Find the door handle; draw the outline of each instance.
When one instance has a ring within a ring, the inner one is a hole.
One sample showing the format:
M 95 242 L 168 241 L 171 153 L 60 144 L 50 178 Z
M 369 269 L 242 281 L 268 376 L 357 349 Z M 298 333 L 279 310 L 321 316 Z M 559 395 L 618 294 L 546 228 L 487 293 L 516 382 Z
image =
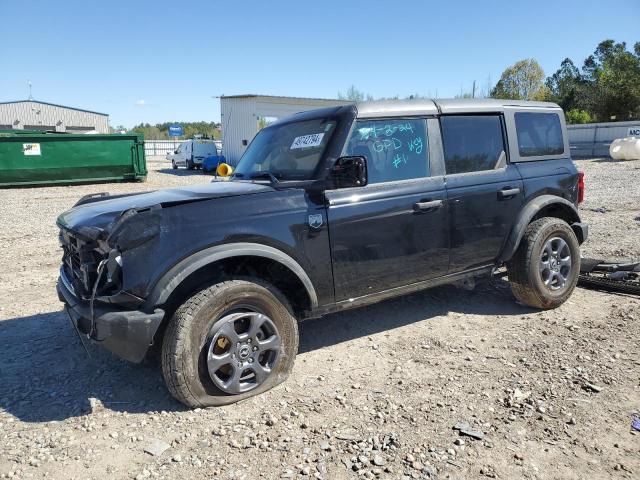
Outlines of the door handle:
M 520 188 L 506 188 L 498 191 L 498 195 L 499 199 L 506 199 L 511 198 L 519 194 L 520 192 Z
M 443 206 L 443 200 L 434 200 L 432 201 L 417 202 L 413 206 L 414 212 L 419 212 L 430 211 L 435 210 Z

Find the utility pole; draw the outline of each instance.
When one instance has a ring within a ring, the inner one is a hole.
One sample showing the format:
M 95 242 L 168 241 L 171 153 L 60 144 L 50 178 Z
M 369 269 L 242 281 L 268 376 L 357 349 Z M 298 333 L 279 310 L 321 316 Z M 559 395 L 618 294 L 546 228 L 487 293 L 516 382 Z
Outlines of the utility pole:
M 476 83 L 475 79 L 473 82 L 472 93 L 472 98 L 475 98 Z

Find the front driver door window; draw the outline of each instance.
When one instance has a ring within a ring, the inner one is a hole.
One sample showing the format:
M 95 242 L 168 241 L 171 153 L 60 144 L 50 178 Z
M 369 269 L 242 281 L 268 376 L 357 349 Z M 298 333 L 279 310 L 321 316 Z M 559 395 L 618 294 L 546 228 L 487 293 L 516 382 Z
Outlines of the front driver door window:
M 367 161 L 369 184 L 365 187 L 349 188 L 327 191 L 329 227 L 336 297 L 337 302 L 352 297 L 364 296 L 445 274 L 448 268 L 448 233 L 446 193 L 442 176 L 430 177 L 430 152 L 426 119 L 418 118 L 357 120 L 342 154 L 350 156 L 364 156 Z
M 345 150 L 345 155 L 364 156 L 367 160 L 369 184 L 429 177 L 428 139 L 425 120 L 407 119 L 396 120 L 358 120 Z

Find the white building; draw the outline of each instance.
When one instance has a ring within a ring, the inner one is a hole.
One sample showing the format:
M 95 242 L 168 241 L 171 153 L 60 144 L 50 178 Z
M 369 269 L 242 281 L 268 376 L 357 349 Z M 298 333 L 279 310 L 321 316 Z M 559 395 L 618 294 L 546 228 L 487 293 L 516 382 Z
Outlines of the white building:
M 353 102 L 343 100 L 254 95 L 242 95 L 220 96 L 223 154 L 229 164 L 236 165 L 249 144 L 261 127 L 283 117 L 304 111 L 321 108 L 348 104 Z
M 42 130 L 73 133 L 109 133 L 108 114 L 101 113 L 70 107 L 63 106 L 34 100 L 20 100 L 22 101 L 0 102 L 0 130 L 14 129 L 25 130 Z

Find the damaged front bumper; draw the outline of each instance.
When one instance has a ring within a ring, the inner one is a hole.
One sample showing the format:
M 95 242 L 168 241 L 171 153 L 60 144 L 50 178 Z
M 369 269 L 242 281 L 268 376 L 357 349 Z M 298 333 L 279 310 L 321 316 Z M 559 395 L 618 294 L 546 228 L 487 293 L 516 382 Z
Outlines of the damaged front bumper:
M 71 320 L 80 332 L 87 335 L 93 342 L 99 344 L 124 359 L 137 363 L 142 361 L 153 342 L 153 338 L 164 316 L 164 311 L 156 308 L 152 314 L 137 310 L 125 310 L 112 306 L 106 306 L 98 302 L 94 303 L 93 315 L 88 301 L 78 300 L 71 284 L 62 270 L 57 286 L 57 290 L 60 301 L 65 304 L 65 309 Z

